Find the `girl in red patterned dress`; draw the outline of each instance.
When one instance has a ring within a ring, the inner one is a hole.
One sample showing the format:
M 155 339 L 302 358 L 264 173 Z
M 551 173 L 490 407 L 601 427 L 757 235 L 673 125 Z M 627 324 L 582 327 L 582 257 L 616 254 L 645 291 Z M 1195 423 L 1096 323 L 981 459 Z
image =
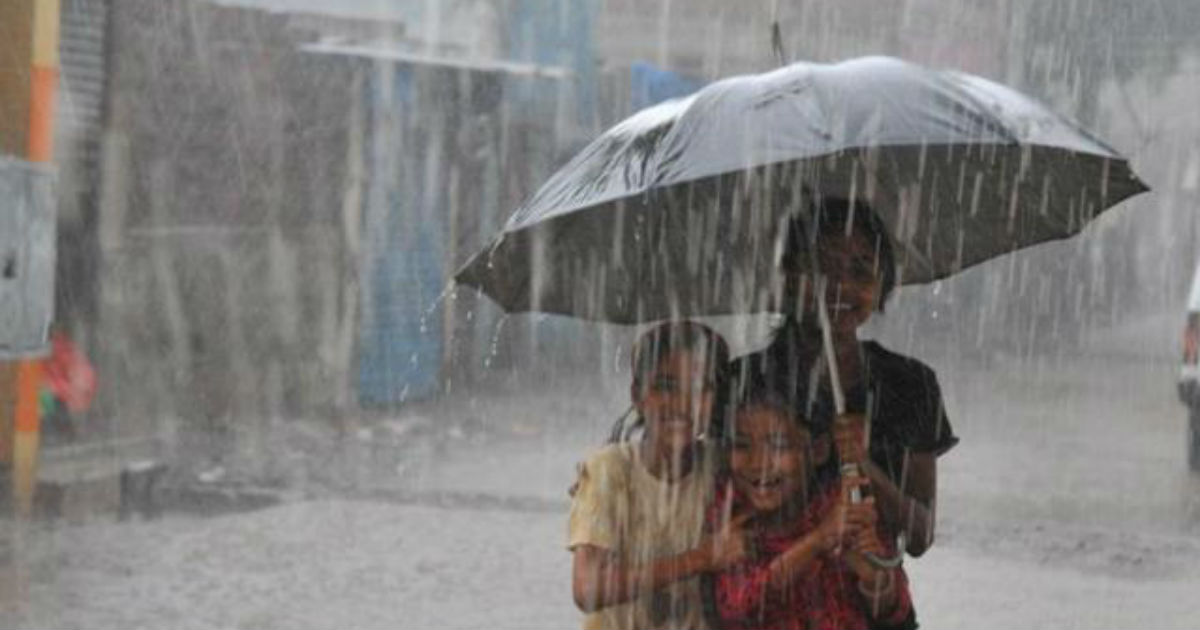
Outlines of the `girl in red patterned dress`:
M 785 629 L 902 627 L 910 623 L 911 604 L 904 570 L 879 568 L 867 561 L 863 554 L 894 555 L 880 534 L 873 498 L 854 505 L 848 500 L 851 490 L 865 483 L 864 479 L 827 477 L 823 482 L 817 475 L 832 456 L 829 432 L 817 431 L 783 398 L 762 387 L 752 389 L 738 406 L 729 440 L 728 474 L 719 482 L 708 525 L 715 528 L 735 515 L 753 514 L 746 525 L 755 551 L 752 558 L 711 576 L 713 592 L 710 620 L 714 627 L 736 629 L 763 628 Z

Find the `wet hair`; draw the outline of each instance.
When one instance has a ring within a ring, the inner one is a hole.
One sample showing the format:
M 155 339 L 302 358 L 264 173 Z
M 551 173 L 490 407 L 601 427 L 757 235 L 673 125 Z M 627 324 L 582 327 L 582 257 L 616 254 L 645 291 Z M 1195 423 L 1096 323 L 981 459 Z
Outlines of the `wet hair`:
M 635 389 L 640 389 L 644 380 L 671 354 L 682 351 L 694 352 L 701 351 L 707 358 L 706 364 L 717 379 L 722 378 L 724 367 L 729 359 L 729 349 L 723 338 L 709 327 L 694 321 L 683 320 L 661 323 L 643 333 L 633 348 L 631 359 L 631 372 Z
M 695 321 L 684 320 L 663 322 L 644 332 L 633 347 L 631 358 L 632 389 L 640 394 L 647 378 L 657 369 L 666 358 L 677 352 L 702 352 L 706 358 L 706 369 L 711 371 L 715 382 L 713 411 L 714 419 L 727 408 L 726 367 L 729 361 L 729 349 L 724 339 L 709 327 Z M 627 440 L 632 433 L 646 425 L 644 419 L 632 408 L 615 422 L 608 442 L 613 443 Z M 631 415 L 636 416 L 626 427 L 626 422 Z
M 828 431 L 830 425 L 825 416 L 823 406 L 814 406 L 803 392 L 804 388 L 788 387 L 780 380 L 766 373 L 756 373 L 749 376 L 741 386 L 737 388 L 733 406 L 733 416 L 746 408 L 764 408 L 779 412 L 794 420 L 797 425 L 814 436 Z
M 896 284 L 896 275 L 894 251 L 885 225 L 871 206 L 864 201 L 852 202 L 844 198 L 828 197 L 814 201 L 811 211 L 816 225 L 817 240 L 848 234 L 863 234 L 875 249 L 880 289 L 876 309 L 881 313 Z M 812 268 L 804 220 L 798 216 L 793 216 L 787 222 L 780 265 L 784 271 L 803 272 Z

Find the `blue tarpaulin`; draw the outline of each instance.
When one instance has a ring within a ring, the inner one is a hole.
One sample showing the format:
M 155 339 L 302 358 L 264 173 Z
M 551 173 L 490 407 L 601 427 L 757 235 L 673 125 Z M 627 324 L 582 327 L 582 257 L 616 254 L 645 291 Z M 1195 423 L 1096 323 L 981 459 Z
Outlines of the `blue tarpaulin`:
M 461 101 L 453 101 L 453 120 L 489 124 L 483 113 L 510 112 L 504 124 L 521 121 L 547 131 L 570 134 L 573 128 L 586 127 L 594 114 L 594 56 L 591 40 L 591 0 L 516 0 L 507 21 L 506 53 L 493 59 L 436 58 L 412 52 L 331 45 L 308 46 L 311 52 L 348 55 L 395 63 L 388 80 L 378 66 L 365 87 L 369 114 L 365 152 L 368 188 L 365 201 L 367 265 L 364 279 L 358 393 L 363 406 L 388 406 L 435 393 L 446 354 L 445 305 L 437 299 L 447 284 L 448 221 L 453 211 L 445 182 L 453 160 L 473 158 L 457 156 L 458 127 L 442 127 L 436 114 L 428 114 L 420 129 L 407 127 L 410 108 L 448 86 L 469 85 Z M 531 172 L 530 179 L 540 179 L 551 164 L 528 163 L 490 166 L 470 171 L 480 180 L 471 184 L 499 190 L 499 181 L 523 170 Z M 500 332 L 501 312 L 482 308 L 473 315 L 472 327 L 491 332 L 466 336 L 459 344 L 479 343 L 476 355 L 485 357 Z M 490 197 L 461 219 L 467 224 L 485 226 L 483 233 L 490 233 L 498 213 L 488 207 L 501 201 Z M 529 143 L 540 155 L 553 156 L 561 149 L 562 137 L 542 135 Z M 550 325 L 542 337 L 555 338 Z
M 420 185 L 424 178 L 408 176 L 400 169 L 401 159 L 388 153 L 396 137 L 394 128 L 404 108 L 411 105 L 414 97 L 414 76 L 408 66 L 399 66 L 385 83 L 377 74 L 364 86 L 369 107 L 372 141 L 365 147 L 370 186 L 365 234 L 370 244 L 364 289 L 367 293 L 360 334 L 361 345 L 359 380 L 359 402 L 366 406 L 394 404 L 430 394 L 437 386 L 443 348 L 442 317 L 436 299 L 444 283 L 442 210 L 424 206 L 429 197 Z
M 636 62 L 631 65 L 631 105 L 634 110 L 645 108 L 669 99 L 687 96 L 703 87 L 705 81 L 660 68 L 645 62 Z

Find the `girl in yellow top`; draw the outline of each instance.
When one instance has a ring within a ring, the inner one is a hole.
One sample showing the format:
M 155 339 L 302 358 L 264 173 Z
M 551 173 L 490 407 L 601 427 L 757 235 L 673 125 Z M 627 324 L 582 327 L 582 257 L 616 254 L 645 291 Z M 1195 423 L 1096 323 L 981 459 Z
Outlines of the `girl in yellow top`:
M 700 575 L 734 565 L 747 555 L 740 527 L 744 519 L 731 515 L 721 531 L 707 536 L 704 529 L 705 511 L 712 497 L 716 460 L 711 448 L 701 438 L 712 417 L 728 352 L 725 341 L 709 328 L 694 322 L 668 322 L 651 329 L 640 338 L 633 351 L 631 398 L 645 428 L 641 441 L 613 443 L 595 453 L 580 467 L 569 519 L 569 548 L 573 554 L 573 594 L 578 607 L 585 612 L 584 629 L 705 628 L 706 624 L 700 593 Z

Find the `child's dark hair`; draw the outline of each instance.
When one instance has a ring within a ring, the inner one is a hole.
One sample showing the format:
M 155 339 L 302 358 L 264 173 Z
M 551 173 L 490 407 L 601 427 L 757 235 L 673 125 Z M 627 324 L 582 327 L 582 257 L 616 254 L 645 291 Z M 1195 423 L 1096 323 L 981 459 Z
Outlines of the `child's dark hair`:
M 643 379 L 657 368 L 663 359 L 674 352 L 701 350 L 707 358 L 707 368 L 713 371 L 715 378 L 720 378 L 729 357 L 728 346 L 722 337 L 710 328 L 698 322 L 686 320 L 663 322 L 645 332 L 634 345 L 631 357 L 631 371 L 635 388 L 641 387 Z
M 853 202 L 844 198 L 826 197 L 814 201 L 811 211 L 816 228 L 816 239 L 848 234 L 863 234 L 875 248 L 880 290 L 877 309 L 882 314 L 886 301 L 896 286 L 896 274 L 894 252 L 886 227 L 875 211 L 867 202 L 859 200 Z M 812 240 L 807 237 L 804 219 L 794 215 L 787 222 L 780 267 L 787 271 L 803 271 L 811 268 L 810 255 Z
M 645 385 L 644 380 L 671 354 L 681 351 L 700 351 L 706 356 L 705 369 L 710 371 L 715 385 L 714 391 L 717 398 L 713 407 L 715 413 L 724 408 L 723 395 L 728 388 L 724 386 L 729 353 L 728 346 L 720 335 L 704 324 L 688 320 L 663 322 L 644 332 L 635 344 L 631 354 L 631 371 L 634 391 L 640 392 Z M 616 421 L 609 442 L 624 441 L 635 430 L 644 426 L 644 419 L 638 416 L 630 426 L 624 426 L 629 413 Z
M 733 411 L 734 416 L 741 411 L 748 408 L 764 408 L 779 412 L 792 419 L 801 428 L 815 436 L 828 430 L 829 426 L 820 407 L 815 407 L 807 401 L 807 396 L 797 396 L 797 389 L 783 390 L 776 379 L 767 378 L 757 373 L 747 380 L 742 387 L 738 388 Z

